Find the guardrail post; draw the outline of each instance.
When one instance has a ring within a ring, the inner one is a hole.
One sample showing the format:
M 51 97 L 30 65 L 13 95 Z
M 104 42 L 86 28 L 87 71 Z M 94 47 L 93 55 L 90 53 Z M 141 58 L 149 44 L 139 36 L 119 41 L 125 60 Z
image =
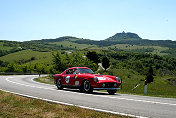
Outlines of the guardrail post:
M 121 90 L 122 88 L 122 78 L 121 80 Z
M 144 95 L 147 95 L 147 79 L 145 80 L 144 91 Z
M 40 73 L 39 75 L 39 82 L 40 80 Z

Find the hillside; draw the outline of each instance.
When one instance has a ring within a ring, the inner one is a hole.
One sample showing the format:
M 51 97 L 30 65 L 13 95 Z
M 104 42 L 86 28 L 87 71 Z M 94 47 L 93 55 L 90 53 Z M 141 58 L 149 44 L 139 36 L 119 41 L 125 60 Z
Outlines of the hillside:
M 20 48 L 21 42 L 14 41 L 10 41 L 0 40 L 0 57 L 6 55 L 10 53 L 12 53 L 22 50 L 21 46 Z
M 110 41 L 123 40 L 125 39 L 128 40 L 134 39 L 132 40 L 143 39 L 141 38 L 137 35 L 138 34 L 127 32 L 126 34 L 124 31 L 121 33 L 117 33 L 113 36 L 106 39 L 106 40 Z
M 156 54 L 164 56 L 176 57 L 176 41 L 166 40 L 154 40 L 142 39 L 141 37 L 134 33 L 126 32 L 128 33 L 123 32 L 121 33 L 116 33 L 115 35 L 108 38 L 104 40 L 97 41 L 93 40 L 80 38 L 69 36 L 60 37 L 55 39 L 46 39 L 27 41 L 22 42 L 12 41 L 0 41 L 0 56 L 4 56 L 5 55 L 23 50 L 30 50 L 28 49 L 35 51 L 46 52 L 62 50 L 109 50 L 120 51 L 139 52 Z
M 51 42 L 59 42 L 66 41 L 70 41 L 83 40 L 80 38 L 69 36 L 63 36 L 65 37 L 61 37 L 54 39 L 47 39 L 35 40 L 29 41 L 25 41 L 25 43 L 35 43 L 33 44 L 44 42 L 42 43 Z
M 52 53 L 50 52 L 41 52 L 29 50 L 23 50 L 21 51 L 20 51 L 13 53 L 0 57 L 0 60 L 4 62 L 12 63 L 16 63 L 21 64 L 28 63 L 33 64 L 38 63 L 42 63 L 51 64 L 52 58 Z

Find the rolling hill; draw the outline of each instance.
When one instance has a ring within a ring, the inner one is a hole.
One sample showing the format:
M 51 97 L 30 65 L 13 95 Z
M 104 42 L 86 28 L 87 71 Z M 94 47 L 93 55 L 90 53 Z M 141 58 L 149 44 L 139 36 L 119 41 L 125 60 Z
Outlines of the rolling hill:
M 121 33 L 117 33 L 113 36 L 106 39 L 106 40 L 111 41 L 122 40 L 126 39 L 129 40 L 129 39 L 134 40 L 138 40 L 143 38 L 140 38 L 137 34 L 128 32 L 126 34 L 124 31 Z
M 164 56 L 176 57 L 176 41 L 166 40 L 155 40 L 143 39 L 136 34 L 134 33 L 126 32 L 128 33 L 123 32 L 121 33 L 116 33 L 115 35 L 108 38 L 104 40 L 97 41 L 93 40 L 80 38 L 69 36 L 60 37 L 55 39 L 46 39 L 27 41 L 22 42 L 12 41 L 0 41 L 0 56 L 4 56 L 5 55 L 23 50 L 30 50 L 42 52 L 46 52 L 62 50 L 106 50 L 123 51 L 136 52 L 149 53 L 156 54 Z

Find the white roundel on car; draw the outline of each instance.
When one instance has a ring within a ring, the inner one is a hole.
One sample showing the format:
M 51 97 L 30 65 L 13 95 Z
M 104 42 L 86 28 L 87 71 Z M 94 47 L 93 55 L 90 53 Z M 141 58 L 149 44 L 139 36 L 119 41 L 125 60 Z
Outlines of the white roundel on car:
M 104 80 L 106 79 L 102 77 L 98 77 L 98 80 Z
M 75 85 L 79 85 L 79 81 L 75 81 Z
M 67 82 L 65 83 L 69 83 L 70 77 L 71 76 L 67 76 L 65 80 Z

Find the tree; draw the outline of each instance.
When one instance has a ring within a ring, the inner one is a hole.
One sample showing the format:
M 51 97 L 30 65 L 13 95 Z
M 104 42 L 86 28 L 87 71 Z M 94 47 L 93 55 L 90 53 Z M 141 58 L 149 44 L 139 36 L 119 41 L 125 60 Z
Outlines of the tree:
M 89 60 L 94 62 L 95 63 L 99 63 L 100 61 L 99 62 L 99 57 L 96 53 L 95 51 L 90 52 L 92 51 L 88 51 L 86 55 L 86 56 Z
M 153 82 L 154 79 L 153 74 L 153 70 L 152 66 L 150 66 L 146 77 L 147 83 L 149 83 Z
M 0 67 L 3 63 L 4 62 L 0 60 Z
M 133 69 L 142 74 L 144 70 L 144 68 L 143 63 L 139 60 L 135 61 L 134 61 L 132 65 L 134 66 L 132 66 L 133 68 Z
M 39 76 L 39 81 L 40 79 L 40 75 L 45 73 L 45 68 L 46 68 L 44 64 L 37 63 L 36 66 L 36 72 L 37 72 Z
M 149 72 L 148 73 L 152 75 L 153 75 L 153 69 L 151 65 L 149 68 Z
M 105 69 L 105 70 L 110 66 L 110 62 L 108 58 L 106 56 L 102 58 L 102 65 Z
M 71 62 L 70 64 L 71 60 L 71 57 L 67 54 L 69 53 L 65 53 L 65 57 L 64 62 L 65 68 L 67 68 L 71 67 Z
M 6 73 L 7 72 L 14 72 L 15 68 L 14 69 L 14 64 L 10 63 L 12 64 L 8 64 L 7 67 Z
M 27 65 L 23 65 L 25 66 L 22 66 L 22 70 L 24 74 L 25 73 L 27 72 Z
M 53 59 L 54 69 L 59 72 L 63 72 L 66 69 L 72 67 L 88 67 L 95 71 L 96 69 L 97 71 L 98 65 L 95 63 L 94 63 L 87 58 L 80 54 L 79 51 L 78 52 L 71 54 L 64 54 L 56 53 L 58 54 L 53 54 Z
M 61 55 L 58 51 L 56 54 L 53 54 L 53 59 L 54 69 L 57 71 L 61 72 L 65 70 L 65 67 L 61 59 Z

